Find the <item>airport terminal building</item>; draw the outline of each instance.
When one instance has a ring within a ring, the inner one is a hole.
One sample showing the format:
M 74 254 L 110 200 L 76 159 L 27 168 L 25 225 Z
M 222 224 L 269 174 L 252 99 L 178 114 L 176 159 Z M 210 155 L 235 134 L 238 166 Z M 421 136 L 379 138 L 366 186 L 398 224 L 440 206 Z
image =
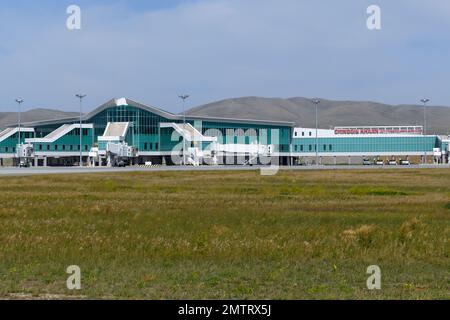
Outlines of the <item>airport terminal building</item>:
M 125 98 L 111 100 L 79 118 L 77 117 L 35 122 L 7 128 L 0 132 L 0 152 L 1 166 L 10 158 L 15 165 L 52 166 L 64 166 L 79 165 L 80 157 L 83 165 L 96 166 L 139 165 L 232 165 L 267 164 L 296 165 L 318 163 L 360 163 L 361 158 L 379 159 L 381 157 L 398 160 L 415 158 L 417 162 L 432 161 L 436 163 L 448 163 L 449 149 L 449 138 L 436 135 L 424 135 L 423 128 L 418 126 L 360 127 L 341 127 L 328 130 L 318 129 L 299 128 L 290 122 L 191 116 L 178 115 Z

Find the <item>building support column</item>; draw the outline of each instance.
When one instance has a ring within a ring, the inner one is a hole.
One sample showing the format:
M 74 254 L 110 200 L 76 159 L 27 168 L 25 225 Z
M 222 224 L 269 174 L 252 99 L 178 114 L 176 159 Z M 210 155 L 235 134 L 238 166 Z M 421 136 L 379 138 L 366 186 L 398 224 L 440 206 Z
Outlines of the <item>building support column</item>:
M 351 156 L 348 156 L 348 165 L 351 165 Z
M 338 157 L 334 156 L 334 164 L 336 167 L 337 163 L 337 158 Z
M 47 167 L 47 158 L 48 157 L 44 156 L 43 161 L 43 166 L 46 167 Z
M 34 167 L 38 167 L 38 158 L 36 155 L 34 158 Z

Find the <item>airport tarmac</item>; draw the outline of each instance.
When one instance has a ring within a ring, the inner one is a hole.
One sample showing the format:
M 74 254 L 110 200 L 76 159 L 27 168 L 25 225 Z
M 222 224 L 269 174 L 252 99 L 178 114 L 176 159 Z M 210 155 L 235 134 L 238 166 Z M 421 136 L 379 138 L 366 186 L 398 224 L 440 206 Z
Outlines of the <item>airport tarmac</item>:
M 373 165 L 369 166 L 355 165 L 325 166 L 282 166 L 278 167 L 260 166 L 201 166 L 197 167 L 187 166 L 171 166 L 149 167 L 142 167 L 134 166 L 122 168 L 100 167 L 34 167 L 28 168 L 6 167 L 0 168 L 0 176 L 42 175 L 51 174 L 80 174 L 97 173 L 120 172 L 150 172 L 173 171 L 214 171 L 253 170 L 261 170 L 266 172 L 280 170 L 394 170 L 417 169 L 450 169 L 450 164 L 440 165 L 421 165 L 399 166 L 377 166 Z

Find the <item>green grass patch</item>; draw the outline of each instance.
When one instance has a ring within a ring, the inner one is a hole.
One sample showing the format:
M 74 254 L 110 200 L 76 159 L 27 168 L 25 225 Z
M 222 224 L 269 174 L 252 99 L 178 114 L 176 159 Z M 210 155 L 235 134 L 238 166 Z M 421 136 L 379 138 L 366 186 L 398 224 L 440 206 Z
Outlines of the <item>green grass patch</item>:
M 8 298 L 30 294 L 34 297 L 65 297 L 135 299 L 448 299 L 450 257 L 448 251 L 450 217 L 448 197 L 450 186 L 441 182 L 450 180 L 449 170 L 353 171 L 331 171 L 282 171 L 274 176 L 260 176 L 257 171 L 216 172 L 167 172 L 113 173 L 0 178 L 0 298 Z M 78 264 L 82 271 L 82 290 L 75 292 L 66 290 L 66 267 Z M 382 290 L 375 292 L 366 289 L 367 267 L 374 264 L 382 268 Z
M 413 194 L 414 193 L 404 191 L 396 190 L 391 189 L 382 187 L 360 186 L 356 187 L 352 187 L 349 192 L 355 195 L 361 195 L 388 196 L 405 196 Z

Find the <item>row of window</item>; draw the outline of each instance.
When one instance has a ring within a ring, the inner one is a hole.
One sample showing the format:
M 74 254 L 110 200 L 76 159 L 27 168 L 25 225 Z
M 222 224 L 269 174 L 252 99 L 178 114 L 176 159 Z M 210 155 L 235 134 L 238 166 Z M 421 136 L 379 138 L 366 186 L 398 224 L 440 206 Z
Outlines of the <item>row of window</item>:
M 4 147 L 0 149 L 2 151 L 0 152 L 6 153 L 10 152 L 10 149 L 11 151 L 11 152 L 15 153 L 16 152 L 16 148 L 15 147 L 11 147 L 11 149 L 9 147 Z
M 38 145 L 38 150 L 41 151 L 45 149 L 46 150 L 49 151 L 53 150 L 54 151 L 79 151 L 80 149 L 80 145 L 56 145 L 58 144 L 53 145 L 53 147 L 52 149 L 50 144 L 45 145 L 45 147 L 41 144 Z M 89 146 L 88 145 L 84 145 L 84 151 L 88 151 L 89 150 Z
M 338 138 L 332 137 L 328 138 L 320 137 L 318 138 L 320 144 L 327 144 L 331 143 L 335 145 L 369 145 L 404 144 L 437 144 L 437 138 L 433 136 L 429 137 L 428 136 L 408 137 L 404 137 L 400 136 L 398 137 L 354 137 L 344 138 L 340 137 Z M 296 144 L 302 144 L 315 143 L 315 137 L 311 138 L 294 138 L 293 143 Z
M 59 125 L 55 126 L 43 127 L 37 127 L 36 130 L 36 137 L 41 138 L 42 138 L 53 132 L 55 130 L 59 128 Z M 80 136 L 80 128 L 75 128 L 67 133 L 66 135 L 69 136 Z M 93 134 L 89 131 L 93 129 L 88 128 L 82 128 L 82 136 L 88 136 L 91 134 Z M 30 137 L 32 137 L 32 133 L 30 133 Z
M 144 151 L 151 150 L 158 150 L 159 148 L 159 144 L 157 143 L 144 143 L 144 149 L 143 149 Z
M 33 138 L 34 133 L 32 132 L 24 132 L 22 131 L 20 135 L 22 137 L 20 138 L 25 138 L 25 139 L 29 138 Z M 17 139 L 18 137 L 18 132 L 10 136 L 10 138 Z
M 296 130 L 294 133 L 295 138 L 296 137 L 298 136 L 298 132 Z M 303 130 L 301 133 L 301 136 L 305 137 L 303 136 L 305 136 L 305 132 Z M 312 136 L 312 132 L 310 130 L 309 132 L 309 136 L 311 137 Z
M 67 133 L 68 136 L 79 136 L 80 134 L 80 129 L 78 128 L 76 128 Z M 88 136 L 89 130 L 88 128 L 82 128 L 82 136 Z
M 294 145 L 294 151 L 296 152 L 300 151 L 301 152 L 305 151 L 305 146 L 303 145 Z M 322 144 L 322 150 L 325 151 L 333 151 L 333 147 L 331 144 L 327 146 L 325 143 L 323 146 Z M 312 144 L 308 145 L 308 151 L 316 151 L 317 147 L 317 145 L 310 145 Z
M 418 152 L 427 150 L 431 152 L 436 145 L 432 143 L 426 143 L 422 142 L 420 143 L 378 143 L 374 144 L 368 143 L 344 143 L 327 144 L 319 143 L 319 152 L 387 152 L 391 151 L 412 152 Z M 293 144 L 293 152 L 309 152 L 316 151 L 316 144 L 310 143 L 312 144 Z
M 120 107 L 110 108 L 101 113 L 97 115 L 91 120 L 98 125 L 102 127 L 104 123 L 111 122 L 132 122 L 134 126 L 130 129 L 133 130 L 136 135 L 142 134 L 147 135 L 153 135 L 158 134 L 159 130 L 159 123 L 162 122 L 162 118 L 159 116 L 150 112 L 131 106 L 118 106 Z

